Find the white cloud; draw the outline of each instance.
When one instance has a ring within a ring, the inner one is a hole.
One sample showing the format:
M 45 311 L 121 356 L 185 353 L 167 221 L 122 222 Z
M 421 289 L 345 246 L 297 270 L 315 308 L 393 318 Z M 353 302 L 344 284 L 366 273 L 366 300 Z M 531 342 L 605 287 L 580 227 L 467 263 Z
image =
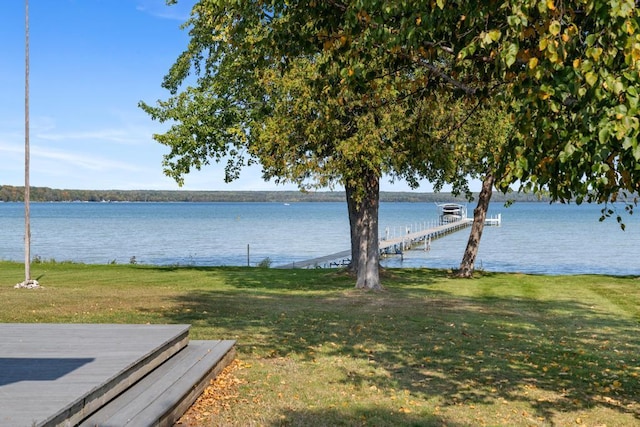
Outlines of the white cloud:
M 39 115 L 39 116 L 31 118 L 30 123 L 30 133 L 36 133 L 47 132 L 52 130 L 56 128 L 56 120 L 52 117 Z
M 0 152 L 15 154 L 18 153 L 23 153 L 24 151 L 24 145 L 20 145 L 13 143 L 4 143 L 0 140 Z
M 99 130 L 64 132 L 38 133 L 34 136 L 42 140 L 57 141 L 88 140 L 86 141 L 97 140 L 128 144 L 134 144 L 140 142 L 140 135 L 132 134 L 131 130 L 117 129 L 101 129 Z M 146 134 L 147 140 L 150 136 Z
M 73 168 L 79 168 L 94 171 L 118 170 L 123 171 L 136 171 L 141 170 L 139 166 L 133 164 L 105 159 L 90 155 L 92 156 L 70 153 L 36 146 L 31 148 L 31 156 L 34 162 L 43 161 L 55 161 L 57 169 L 65 166 L 69 166 Z
M 75 125 L 73 130 L 67 131 L 62 128 L 55 119 L 51 117 L 41 116 L 36 119 L 31 127 L 31 135 L 34 140 L 51 141 L 101 141 L 112 142 L 120 144 L 135 145 L 142 143 L 146 143 L 151 140 L 153 133 L 158 131 L 158 126 L 154 127 L 154 123 L 141 125 L 137 123 L 145 123 L 140 120 L 131 120 L 132 112 L 115 111 L 111 114 L 117 118 L 116 125 L 105 128 L 89 128 L 88 124 L 84 125 L 85 129 L 80 129 Z

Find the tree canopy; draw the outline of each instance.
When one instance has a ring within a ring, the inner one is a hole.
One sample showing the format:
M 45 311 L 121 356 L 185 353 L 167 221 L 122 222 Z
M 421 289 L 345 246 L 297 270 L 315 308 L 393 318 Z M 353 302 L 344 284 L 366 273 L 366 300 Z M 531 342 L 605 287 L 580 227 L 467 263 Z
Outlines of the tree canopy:
M 166 172 L 180 182 L 191 167 L 200 168 L 211 160 L 227 159 L 227 179 L 234 179 L 244 164 L 257 160 L 262 164 L 265 178 L 298 183 L 302 188 L 340 185 L 345 187 L 352 228 L 352 265 L 358 275 L 357 287 L 378 288 L 378 221 L 379 180 L 383 174 L 404 178 L 414 186 L 420 178 L 428 178 L 438 185 L 451 181 L 464 186 L 467 182 L 455 174 L 468 171 L 454 163 L 455 146 L 448 141 L 435 138 L 433 124 L 445 121 L 433 119 L 429 104 L 438 103 L 437 93 L 415 97 L 416 86 L 403 84 L 407 73 L 415 76 L 423 73 L 415 70 L 390 70 L 387 57 L 372 55 L 362 59 L 370 70 L 386 70 L 352 87 L 344 79 L 357 73 L 341 68 L 330 46 L 333 42 L 322 29 L 314 33 L 308 23 L 306 4 L 292 5 L 281 2 L 203 2 L 195 5 L 191 21 L 191 42 L 165 78 L 164 85 L 174 95 L 168 100 L 159 102 L 156 107 L 140 104 L 154 119 L 173 122 L 168 132 L 155 138 L 172 149 L 165 159 Z M 197 76 L 195 83 L 179 91 L 193 70 Z M 333 10 L 340 17 L 341 7 Z M 345 59 L 352 53 L 344 51 Z
M 333 60 L 340 64 L 348 90 L 359 87 L 384 70 L 371 70 L 366 65 L 371 56 L 385 57 L 391 70 L 411 70 L 401 84 L 424 88 L 423 93 L 431 93 L 443 83 L 450 90 L 487 98 L 498 97 L 506 101 L 516 129 L 501 157 L 498 179 L 503 187 L 516 182 L 531 190 L 548 190 L 554 199 L 564 201 L 571 199 L 604 202 L 616 201 L 619 195 L 637 193 L 640 181 L 638 134 L 638 77 L 640 53 L 640 36 L 638 25 L 638 5 L 633 0 L 605 1 L 601 0 L 547 1 L 522 0 L 478 2 L 438 0 L 430 2 L 412 1 L 361 0 L 357 1 L 310 2 L 316 7 L 314 26 L 320 22 L 327 36 L 323 47 L 334 52 Z M 341 11 L 339 18 L 322 18 L 328 11 Z
M 533 191 L 548 191 L 554 200 L 615 202 L 620 194 L 634 195 L 640 182 L 638 135 L 638 73 L 640 66 L 640 37 L 637 6 L 633 0 L 515 0 L 482 2 L 439 0 L 396 0 L 256 1 L 200 0 L 186 25 L 190 30 L 190 44 L 169 71 L 163 83 L 172 97 L 155 105 L 140 104 L 156 120 L 172 123 L 168 131 L 154 138 L 171 148 L 164 160 L 165 172 L 180 182 L 191 168 L 199 168 L 214 160 L 227 162 L 227 180 L 235 179 L 243 165 L 259 160 L 266 178 L 295 182 L 304 187 L 344 184 L 350 209 L 359 214 L 360 233 L 377 240 L 378 179 L 385 173 L 415 184 L 423 177 L 464 190 L 468 175 L 480 174 L 489 164 L 502 190 L 515 183 Z M 468 132 L 466 142 L 456 139 L 454 131 L 468 118 L 442 113 L 460 107 L 472 115 L 499 104 L 514 124 L 509 138 L 488 149 L 477 142 L 478 132 Z
M 548 189 L 554 198 L 565 200 L 614 201 L 621 190 L 632 193 L 638 190 L 640 149 L 638 142 L 638 60 L 640 56 L 640 37 L 637 6 L 633 0 L 605 1 L 601 0 L 545 1 L 522 0 L 478 2 L 440 0 L 428 2 L 416 0 L 301 1 L 287 2 L 275 0 L 238 2 L 209 0 L 197 3 L 191 16 L 191 43 L 167 76 L 164 85 L 175 94 L 193 70 L 199 77 L 198 83 L 155 109 L 147 108 L 157 120 L 175 120 L 182 123 L 157 139 L 167 144 L 178 139 L 191 144 L 174 144 L 166 160 L 167 171 L 178 178 L 191 167 L 201 167 L 207 160 L 235 156 L 235 162 L 229 163 L 230 179 L 238 170 L 231 166 L 243 164 L 245 152 L 232 147 L 245 147 L 250 136 L 247 126 L 234 126 L 258 118 L 255 107 L 264 93 L 256 90 L 256 69 L 286 70 L 293 58 L 322 54 L 326 59 L 318 62 L 315 81 L 333 93 L 335 101 L 371 102 L 370 107 L 403 99 L 433 97 L 443 90 L 486 98 L 500 96 L 507 100 L 519 132 L 511 139 L 501 163 L 501 183 L 520 182 L 533 189 Z

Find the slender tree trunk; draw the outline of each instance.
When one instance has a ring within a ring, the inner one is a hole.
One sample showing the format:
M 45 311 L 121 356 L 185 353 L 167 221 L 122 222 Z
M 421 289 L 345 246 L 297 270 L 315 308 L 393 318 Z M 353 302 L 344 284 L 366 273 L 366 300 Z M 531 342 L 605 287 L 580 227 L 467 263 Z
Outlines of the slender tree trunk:
M 378 225 L 379 203 L 379 179 L 373 172 L 362 178 L 361 184 L 363 185 L 364 193 L 362 198 L 355 197 L 355 188 L 347 185 L 346 189 L 350 223 L 352 256 L 350 269 L 356 273 L 356 288 L 374 290 L 382 290 L 379 274 L 379 248 Z
M 29 116 L 29 5 L 28 0 L 25 0 L 25 90 L 25 182 L 24 195 L 25 217 L 25 284 L 27 284 L 31 281 L 30 256 L 31 230 L 30 232 L 30 165 Z
M 477 255 L 489 205 L 492 194 L 493 186 L 495 179 L 492 173 L 488 173 L 483 181 L 480 193 L 477 206 L 474 210 L 474 219 L 466 248 L 460 266 L 457 276 L 467 278 L 472 277 L 475 267 L 475 260 Z

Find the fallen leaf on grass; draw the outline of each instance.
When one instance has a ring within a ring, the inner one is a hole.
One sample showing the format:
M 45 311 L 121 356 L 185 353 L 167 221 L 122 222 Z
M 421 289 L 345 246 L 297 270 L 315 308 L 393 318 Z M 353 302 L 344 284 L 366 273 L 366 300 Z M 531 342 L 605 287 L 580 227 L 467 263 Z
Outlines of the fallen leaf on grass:
M 223 410 L 231 406 L 231 404 L 237 401 L 239 397 L 237 390 L 242 381 L 235 376 L 236 371 L 250 367 L 251 366 L 235 358 L 229 365 L 222 370 L 215 379 L 211 380 L 210 384 L 196 401 L 179 420 L 175 425 L 188 427 L 197 425 L 202 421 L 213 415 L 218 415 Z

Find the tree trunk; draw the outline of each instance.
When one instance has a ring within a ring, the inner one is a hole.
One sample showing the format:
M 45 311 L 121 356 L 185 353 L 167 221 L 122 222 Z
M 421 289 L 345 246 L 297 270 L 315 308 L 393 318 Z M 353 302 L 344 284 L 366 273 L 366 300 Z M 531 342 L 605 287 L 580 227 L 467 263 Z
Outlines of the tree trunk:
M 362 198 L 357 197 L 356 188 L 348 184 L 345 186 L 350 224 L 352 259 L 349 267 L 356 275 L 356 288 L 372 290 L 382 290 L 379 274 L 379 249 L 378 226 L 379 202 L 379 178 L 372 172 L 361 181 L 364 190 Z
M 356 274 L 358 269 L 358 260 L 360 256 L 360 243 L 358 230 L 357 227 L 357 206 L 355 196 L 356 198 L 356 188 L 346 183 L 345 188 L 350 230 L 351 259 L 347 269 L 354 274 Z
M 492 193 L 493 185 L 495 180 L 493 174 L 489 172 L 483 180 L 482 187 L 480 192 L 477 206 L 474 210 L 474 219 L 466 248 L 457 275 L 459 277 L 468 278 L 472 277 L 475 267 L 475 261 L 478 251 L 480 241 L 484 227 L 487 213 Z

